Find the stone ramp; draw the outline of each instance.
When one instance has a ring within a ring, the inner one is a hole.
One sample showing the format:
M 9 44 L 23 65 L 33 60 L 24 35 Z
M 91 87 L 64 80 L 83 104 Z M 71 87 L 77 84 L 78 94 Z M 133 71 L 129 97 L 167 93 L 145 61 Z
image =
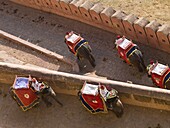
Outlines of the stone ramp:
M 46 49 L 31 43 L 20 38 L 12 35 L 1 30 L 0 31 L 1 47 L 2 50 L 6 48 L 6 51 L 10 51 L 14 53 L 9 53 L 11 54 L 15 54 L 18 58 L 19 59 L 23 60 L 22 56 L 23 58 L 24 56 L 24 60 L 26 60 L 31 56 L 26 56 L 27 53 L 37 57 L 37 58 L 41 56 L 40 55 L 45 57 L 52 60 L 57 62 L 58 67 L 65 67 L 65 71 L 70 72 L 74 71 L 77 72 L 78 70 L 79 69 L 75 66 L 78 64 L 74 64 L 74 62 L 68 59 L 63 56 L 56 53 L 50 51 Z M 39 59 L 32 58 L 32 63 L 34 63 L 34 65 L 42 64 L 44 62 L 40 62 L 36 61 Z M 15 64 L 15 60 L 13 59 L 11 58 L 11 60 L 10 59 L 8 55 L 4 56 L 4 61 L 5 59 L 5 57 L 8 57 L 6 60 L 8 59 L 9 60 L 12 62 L 12 60 L 13 60 Z M 18 57 L 14 52 L 17 51 L 21 51 L 23 52 L 18 53 Z M 27 62 L 23 62 L 23 64 L 25 63 Z M 58 69 L 60 68 L 56 68 L 56 70 Z M 71 70 L 68 68 L 72 68 Z M 16 50 L 14 51 L 14 48 Z M 42 67 L 44 67 L 43 65 Z M 41 55 L 42 54 L 44 55 Z M 47 67 L 48 69 L 48 66 Z M 51 67 L 52 69 L 52 66 Z

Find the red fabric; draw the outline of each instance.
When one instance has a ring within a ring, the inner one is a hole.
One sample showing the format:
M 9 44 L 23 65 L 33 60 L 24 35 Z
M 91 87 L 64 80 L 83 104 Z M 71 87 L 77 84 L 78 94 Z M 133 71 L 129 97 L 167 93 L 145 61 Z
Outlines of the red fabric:
M 164 88 L 164 80 L 166 76 L 170 71 L 170 69 L 166 71 L 163 75 L 164 76 L 160 76 L 154 73 L 151 74 L 152 80 L 154 83 L 157 83 L 155 84 L 161 88 Z M 159 81 L 159 83 L 156 82 Z
M 99 109 L 104 110 L 104 106 L 103 101 L 100 97 L 100 95 L 95 96 L 91 95 L 82 94 L 82 98 L 87 102 L 89 106 L 93 108 L 93 110 Z
M 126 63 L 130 64 L 130 63 L 126 55 L 126 53 L 134 46 L 133 42 L 127 49 L 123 49 L 120 47 L 118 47 L 118 52 L 122 59 L 126 61 Z
M 28 88 L 29 89 L 20 89 L 14 90 L 14 92 L 25 107 L 29 106 L 31 104 L 36 100 L 38 99 L 37 95 L 35 93 L 32 89 Z

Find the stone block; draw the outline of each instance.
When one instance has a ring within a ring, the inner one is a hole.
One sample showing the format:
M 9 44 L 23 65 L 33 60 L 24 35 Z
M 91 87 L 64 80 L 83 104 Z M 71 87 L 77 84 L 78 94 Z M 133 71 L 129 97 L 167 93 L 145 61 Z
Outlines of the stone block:
M 58 13 L 56 12 L 61 11 L 61 7 L 59 1 L 60 0 L 51 0 L 52 7 L 53 9 L 53 13 Z
M 90 1 L 86 1 L 81 5 L 80 5 L 79 9 L 81 13 L 83 18 L 88 21 L 92 21 L 91 15 L 90 15 L 89 11 L 94 5 L 94 3 Z
M 43 5 L 47 8 L 52 8 L 52 5 L 51 0 L 42 0 Z
M 60 0 L 60 3 L 59 1 L 62 11 L 64 12 L 62 13 L 68 14 L 72 14 L 71 10 L 69 6 L 69 3 L 73 1 L 71 0 Z
M 149 102 L 147 103 L 151 102 L 152 98 L 150 97 L 143 96 L 137 95 L 133 95 L 134 99 L 141 102 Z
M 41 1 L 43 0 L 34 0 L 34 1 L 37 7 L 38 5 L 39 8 L 43 8 L 44 6 L 43 2 Z
M 11 0 L 11 1 L 25 6 L 32 7 L 32 5 L 35 9 L 36 6 L 34 0 L 29 0 L 31 1 L 27 0 L 26 1 L 24 0 Z M 31 3 L 34 2 L 34 4 Z
M 123 25 L 122 21 L 126 16 L 127 14 L 119 10 L 117 11 L 111 16 L 111 20 L 113 25 L 113 30 L 115 34 L 117 34 L 124 35 L 125 33 L 124 25 Z
M 170 26 L 166 24 L 161 26 L 160 26 L 157 32 L 157 35 L 160 47 L 161 50 L 166 51 L 168 52 L 168 50 L 170 54 L 170 40 L 168 38 L 170 31 Z
M 145 30 L 150 47 L 151 46 L 155 48 L 158 48 L 158 50 L 160 46 L 159 45 L 158 39 L 156 33 L 158 29 L 159 25 L 160 26 L 162 25 L 158 23 L 154 20 L 152 21 L 148 24 L 145 26 Z
M 170 26 L 165 24 L 165 25 L 160 26 L 158 30 L 157 29 L 157 33 L 158 39 L 160 44 L 168 44 L 169 45 L 170 44 L 169 41 L 168 36 L 170 32 Z
M 93 21 L 93 22 L 100 23 L 101 25 L 102 21 L 100 15 L 100 13 L 104 10 L 104 6 L 100 3 L 98 3 L 94 5 L 89 11 L 90 14 Z
M 39 9 L 39 7 L 35 2 L 35 0 L 26 0 L 28 1 L 24 3 L 28 4 L 25 6 L 31 7 L 37 9 Z
M 79 9 L 79 6 L 83 4 L 85 1 L 86 0 L 73 0 L 72 3 L 71 1 L 69 5 L 73 15 L 80 17 L 82 17 L 81 13 Z
M 125 35 L 129 38 L 137 41 L 137 38 L 135 30 L 133 25 L 134 23 L 138 18 L 139 17 L 134 16 L 136 15 L 131 14 L 127 15 L 123 20 L 122 18 L 122 22 L 124 26 L 125 32 L 126 34 Z
M 166 104 L 165 100 L 154 98 L 153 97 L 154 103 L 159 104 L 165 105 Z
M 106 7 L 100 14 L 100 16 L 104 25 L 105 25 L 112 28 L 113 26 L 111 19 L 111 17 L 116 11 L 111 7 Z
M 144 27 L 149 23 L 149 21 L 142 17 L 138 19 L 134 22 L 134 28 L 139 42 L 143 43 L 144 44 L 148 44 L 148 41 Z
M 119 91 L 119 95 L 121 98 L 130 99 L 131 99 L 131 94 L 121 92 L 121 94 Z
M 28 0 L 28 1 L 31 5 L 35 5 L 35 1 L 33 0 Z
M 11 0 L 11 1 L 16 3 L 25 5 L 25 0 Z
M 23 0 L 9 0 L 16 3 L 23 2 Z

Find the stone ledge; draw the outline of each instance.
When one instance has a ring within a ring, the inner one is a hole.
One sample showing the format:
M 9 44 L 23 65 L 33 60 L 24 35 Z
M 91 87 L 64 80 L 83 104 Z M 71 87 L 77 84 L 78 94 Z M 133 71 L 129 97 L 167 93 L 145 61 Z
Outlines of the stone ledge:
M 51 51 L 36 45 L 24 40 L 20 38 L 5 32 L 1 30 L 0 31 L 0 38 L 2 38 L 12 41 L 13 43 L 17 43 L 24 46 L 32 49 L 39 52 L 44 54 L 48 56 L 56 59 L 63 62 L 68 64 L 72 66 L 73 67 L 73 71 L 78 72 L 79 72 L 79 68 L 77 63 L 63 56 L 56 53 L 52 52 Z
M 159 109 L 166 110 L 170 111 L 170 99 L 169 94 L 170 96 L 170 90 L 163 89 L 144 86 L 142 85 L 133 84 L 122 82 L 104 79 L 96 78 L 94 77 L 84 76 L 73 74 L 61 72 L 56 71 L 43 68 L 39 68 L 21 65 L 0 62 L 0 71 L 1 69 L 0 76 L 0 83 L 4 83 L 12 85 L 15 78 L 15 75 L 22 75 L 27 76 L 30 74 L 31 76 L 35 76 L 41 78 L 47 82 L 47 83 L 53 87 L 56 92 L 61 93 L 75 95 L 77 95 L 77 93 L 81 88 L 84 82 L 84 81 L 93 82 L 103 83 L 104 84 L 109 85 L 114 88 L 119 92 L 121 100 L 125 103 L 127 104 L 153 108 Z

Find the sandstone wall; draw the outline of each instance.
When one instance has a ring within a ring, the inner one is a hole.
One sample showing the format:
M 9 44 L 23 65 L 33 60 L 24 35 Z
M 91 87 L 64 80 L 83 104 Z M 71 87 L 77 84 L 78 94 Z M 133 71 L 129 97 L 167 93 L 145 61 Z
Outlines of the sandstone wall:
M 113 8 L 104 6 L 100 3 L 94 3 L 87 0 L 9 0 L 16 3 L 26 6 L 52 13 L 68 18 L 80 21 L 87 24 L 112 32 L 116 34 L 126 35 L 127 37 L 144 44 L 149 45 L 153 47 L 164 51 L 170 53 L 170 26 L 166 24 L 162 25 L 156 22 L 156 20 L 152 21 L 148 21 L 148 20 L 142 17 L 140 18 L 132 14 L 127 14 L 123 12 L 120 10 L 114 10 Z
M 147 107 L 159 109 L 166 110 L 170 111 L 170 99 L 169 94 L 170 96 L 170 90 L 168 90 L 156 88 L 133 84 L 121 82 L 110 80 L 97 78 L 93 77 L 77 75 L 76 74 L 72 74 L 50 70 L 44 68 L 40 68 L 21 65 L 6 63 L 0 62 L 0 71 L 1 69 L 0 76 L 0 83 L 2 83 L 7 84 L 12 86 L 13 83 L 15 78 L 15 73 L 19 76 L 28 76 L 29 73 L 32 76 L 37 76 L 35 77 L 41 78 L 45 81 L 50 85 L 51 85 L 54 90 L 59 93 L 71 94 L 72 95 L 77 95 L 77 93 L 81 88 L 84 82 L 84 81 L 91 82 L 95 82 L 102 83 L 108 85 L 109 85 L 119 91 L 119 95 L 123 103 L 145 107 Z

